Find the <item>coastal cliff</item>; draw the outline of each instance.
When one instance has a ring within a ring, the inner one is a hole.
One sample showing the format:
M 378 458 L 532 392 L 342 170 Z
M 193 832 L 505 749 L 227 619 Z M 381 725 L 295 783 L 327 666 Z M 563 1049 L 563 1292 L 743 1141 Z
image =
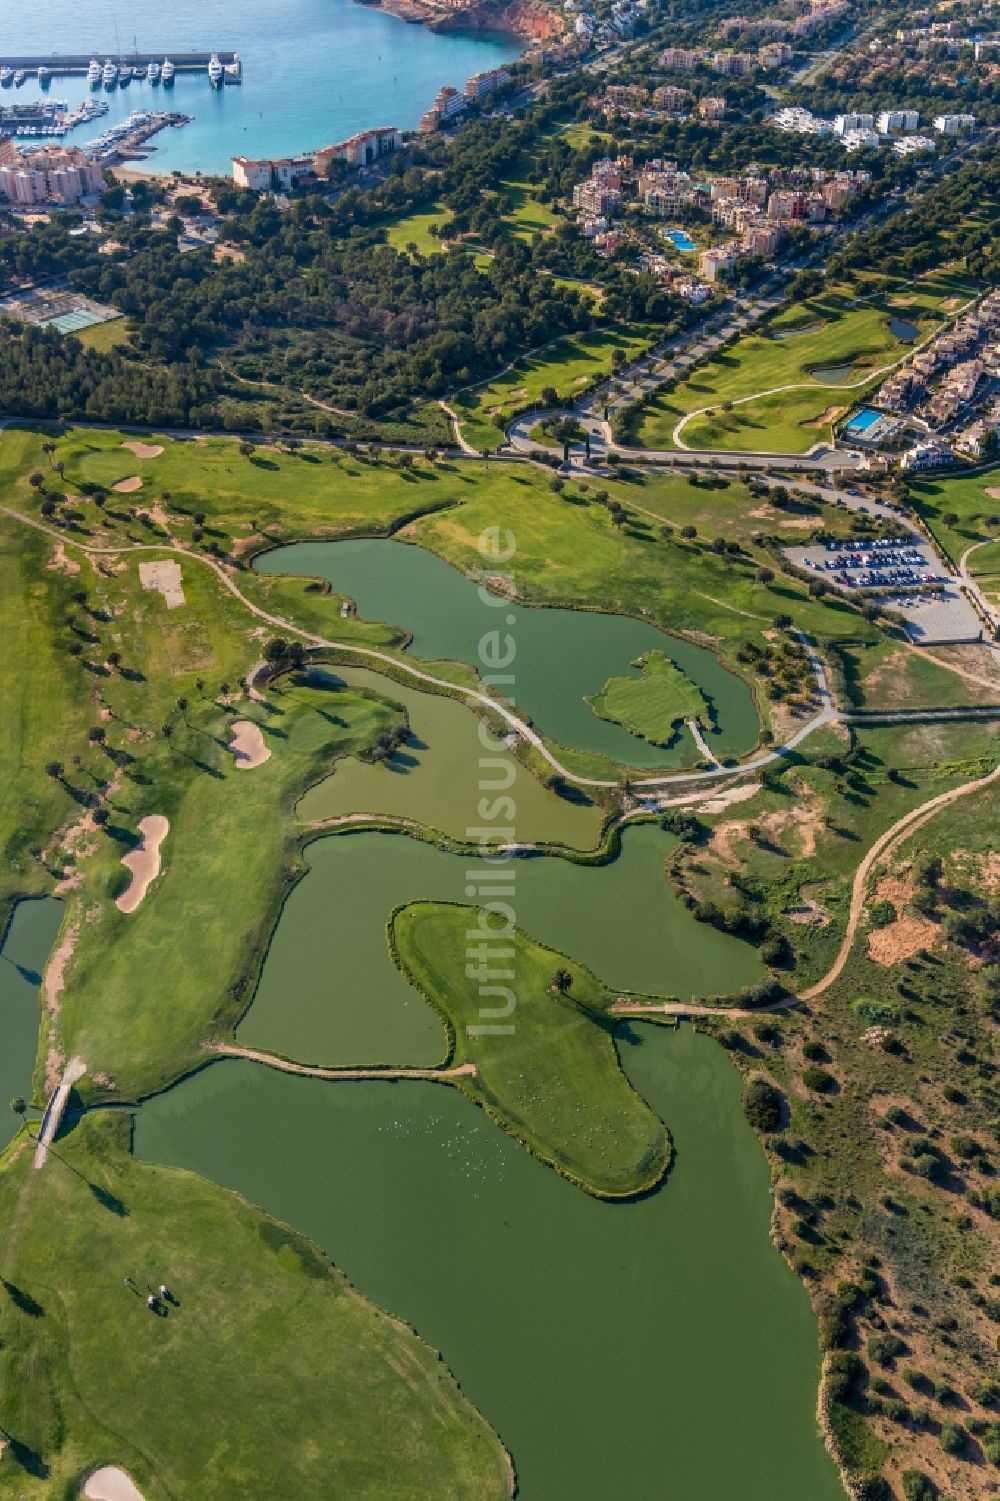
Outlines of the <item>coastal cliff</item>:
M 486 31 L 516 35 L 530 42 L 545 42 L 561 36 L 566 28 L 562 13 L 540 0 L 471 0 L 468 4 L 456 5 L 445 0 L 363 0 L 409 22 L 426 24 L 430 29 L 440 31 Z

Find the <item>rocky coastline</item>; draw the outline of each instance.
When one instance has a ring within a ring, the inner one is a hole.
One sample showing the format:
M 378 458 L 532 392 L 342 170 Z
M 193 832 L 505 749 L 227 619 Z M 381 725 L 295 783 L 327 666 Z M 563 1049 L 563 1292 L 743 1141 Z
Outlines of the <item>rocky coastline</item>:
M 515 35 L 530 43 L 542 43 L 562 36 L 565 26 L 562 13 L 540 0 L 473 0 L 470 4 L 459 7 L 443 4 L 438 0 L 361 0 L 367 4 L 372 4 L 412 24 L 423 24 L 436 31 L 485 31 Z

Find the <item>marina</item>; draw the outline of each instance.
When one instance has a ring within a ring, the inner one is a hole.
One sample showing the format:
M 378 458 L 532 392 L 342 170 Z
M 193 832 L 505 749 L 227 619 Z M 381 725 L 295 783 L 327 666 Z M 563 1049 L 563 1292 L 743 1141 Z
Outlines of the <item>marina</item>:
M 141 0 L 121 20 L 121 48 L 116 47 L 110 13 L 98 18 L 54 0 L 42 0 L 8 19 L 0 64 L 26 74 L 20 91 L 0 85 L 0 103 L 44 99 L 49 92 L 74 107 L 89 97 L 107 102 L 110 112 L 96 128 L 75 130 L 72 140 L 86 146 L 88 134 L 118 124 L 138 108 L 174 110 L 194 118 L 183 130 L 163 130 L 151 147 L 146 170 L 229 175 L 236 154 L 254 158 L 294 156 L 389 121 L 403 129 L 414 129 L 444 83 L 461 88 L 467 78 L 517 58 L 524 49 L 520 39 L 483 32 L 435 32 L 351 0 L 292 0 L 280 7 L 272 0 L 246 0 L 237 14 L 220 0 L 178 0 L 168 11 Z M 102 68 L 120 58 L 134 71 L 127 86 L 90 83 L 87 72 L 93 59 Z M 239 54 L 240 87 L 213 87 L 207 71 L 214 49 L 225 72 Z M 38 83 L 37 65 L 57 70 L 60 63 L 73 71 L 55 72 L 46 86 Z M 150 62 L 161 66 L 159 83 L 149 77 Z M 172 82 L 164 65 L 169 59 L 175 67 Z M 338 62 L 331 71 L 329 49 L 334 48 Z
M 91 67 L 95 59 L 112 59 L 101 68 L 101 82 L 111 82 L 106 71 L 109 67 L 116 69 L 116 75 L 128 67 L 130 79 L 139 74 L 146 75 L 151 67 L 160 70 L 167 55 L 175 73 L 207 73 L 213 59 L 223 67 L 242 67 L 239 52 L 222 50 L 175 52 L 129 50 L 123 53 L 119 44 L 85 53 L 47 54 L 28 53 L 19 55 L 0 57 L 0 86 L 5 82 L 4 73 L 9 70 L 11 83 L 16 72 L 34 73 L 42 83 L 54 77 L 81 75 L 96 83 Z

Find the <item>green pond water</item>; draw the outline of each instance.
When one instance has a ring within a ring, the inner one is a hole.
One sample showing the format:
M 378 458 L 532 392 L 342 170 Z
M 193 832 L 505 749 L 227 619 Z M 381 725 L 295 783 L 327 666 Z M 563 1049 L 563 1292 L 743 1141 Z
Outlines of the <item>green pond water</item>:
M 43 969 L 55 942 L 63 914 L 63 904 L 54 898 L 21 901 L 15 909 L 0 951 L 0 1149 L 16 1135 L 20 1122 L 7 1105 L 16 1095 L 31 1100 L 32 1076 L 38 1043 L 39 1021 L 38 994 Z
M 892 315 L 889 320 L 890 330 L 894 337 L 904 343 L 914 343 L 919 337 L 920 331 L 917 325 L 909 321 Z
M 392 908 L 417 899 L 467 901 L 468 871 L 481 872 L 482 864 L 403 835 L 363 832 L 335 834 L 312 843 L 305 854 L 310 870 L 290 895 L 276 930 L 255 998 L 237 1033 L 240 1043 L 313 1063 L 350 1065 L 367 1063 L 434 1064 L 444 1058 L 445 1042 L 438 1018 L 397 970 L 386 947 L 385 927 Z M 611 987 L 689 998 L 693 995 L 727 993 L 758 979 L 762 971 L 757 952 L 747 944 L 694 920 L 668 889 L 662 869 L 673 840 L 653 824 L 626 829 L 620 857 L 605 867 L 580 866 L 556 857 L 518 858 L 511 900 L 520 927 L 534 937 L 584 963 Z
M 255 564 L 263 572 L 322 577 L 355 601 L 361 618 L 389 622 L 412 633 L 411 654 L 429 661 L 450 659 L 480 665 L 480 642 L 487 632 L 511 633 L 517 652 L 509 668 L 514 683 L 499 685 L 493 692 L 511 697 L 540 731 L 567 746 L 606 755 L 620 764 L 642 768 L 687 764 L 696 758 L 686 729 L 670 749 L 661 749 L 598 717 L 584 699 L 600 691 L 609 677 L 639 672 L 630 665 L 649 650 L 663 651 L 704 690 L 716 721 L 708 739 L 718 756 L 743 754 L 756 743 L 759 721 L 748 686 L 722 666 L 708 650 L 664 633 L 647 622 L 620 615 L 484 602 L 478 584 L 429 551 L 397 541 L 364 539 L 327 543 L 302 543 L 276 549 Z
M 844 1501 L 835 1472 L 817 1436 L 814 1414 L 819 1367 L 816 1328 L 804 1290 L 768 1241 L 770 1203 L 766 1161 L 739 1108 L 739 1078 L 719 1046 L 692 1031 L 629 1027 L 619 1045 L 631 1080 L 668 1124 L 677 1150 L 667 1184 L 638 1203 L 610 1205 L 594 1200 L 533 1159 L 455 1089 L 422 1083 L 323 1084 L 236 1061 L 216 1064 L 141 1107 L 134 1141 L 139 1157 L 192 1170 L 242 1194 L 319 1242 L 365 1295 L 410 1323 L 443 1357 L 512 1452 L 525 1501 Z
M 512 798 L 516 809 L 510 822 L 517 842 L 545 842 L 591 850 L 598 842 L 603 811 L 578 793 L 570 800 L 548 790 L 501 747 L 498 755 L 488 731 L 480 739 L 480 721 L 462 702 L 407 687 L 362 668 L 310 673 L 310 683 L 347 684 L 402 704 L 407 712 L 411 733 L 408 742 L 383 764 L 370 764 L 353 757 L 341 760 L 332 774 L 307 792 L 298 805 L 297 814 L 305 822 L 321 821 L 361 811 L 412 819 L 457 839 L 467 838 L 467 830 L 482 826 L 493 802 L 501 793 Z M 507 787 L 507 770 L 514 779 Z M 497 790 L 483 790 L 482 782 Z M 485 798 L 485 813 L 479 808 Z
M 847 382 L 851 377 L 854 371 L 854 364 L 847 364 L 827 367 L 815 367 L 810 371 L 811 377 L 824 384 L 842 384 Z

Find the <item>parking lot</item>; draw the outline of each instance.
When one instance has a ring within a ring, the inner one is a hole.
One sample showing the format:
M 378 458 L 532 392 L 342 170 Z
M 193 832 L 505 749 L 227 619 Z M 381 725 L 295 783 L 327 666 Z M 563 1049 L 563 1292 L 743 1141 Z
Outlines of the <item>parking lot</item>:
M 869 593 L 873 601 L 901 614 L 913 643 L 926 645 L 969 642 L 980 639 L 981 623 L 978 614 L 961 591 L 946 564 L 931 544 L 916 534 L 901 533 L 897 536 L 861 543 L 851 539 L 783 549 L 788 560 L 838 589 Z
M 903 616 L 907 631 L 914 644 L 931 645 L 966 643 L 980 639 L 982 624 L 974 608 L 955 585 L 947 585 L 938 592 L 906 595 L 893 595 L 877 597 L 879 603 Z
M 914 588 L 947 581 L 949 570 L 931 546 L 915 536 L 903 534 L 897 537 L 863 542 L 843 541 L 786 549 L 786 553 L 796 564 L 845 589 L 884 589 Z

